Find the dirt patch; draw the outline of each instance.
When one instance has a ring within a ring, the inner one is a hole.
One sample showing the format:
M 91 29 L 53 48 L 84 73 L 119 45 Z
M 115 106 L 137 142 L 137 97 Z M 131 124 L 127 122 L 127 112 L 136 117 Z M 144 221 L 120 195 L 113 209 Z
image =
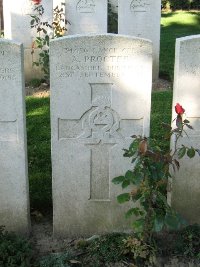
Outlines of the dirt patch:
M 44 83 L 43 83 L 38 87 L 36 87 L 26 86 L 25 90 L 26 94 L 26 96 L 32 96 L 40 98 L 43 97 L 49 97 L 50 95 L 50 89 L 48 84 Z
M 50 95 L 50 89 L 48 84 L 44 83 L 43 83 L 38 87 L 36 87 L 26 86 L 26 96 L 32 96 L 40 98 L 43 97 L 49 97 Z M 152 90 L 155 91 L 164 91 L 171 90 L 172 88 L 172 83 L 170 81 L 162 79 L 158 79 L 157 81 L 153 82 L 152 86 Z
M 160 79 L 156 80 L 155 82 L 153 82 L 152 86 L 152 90 L 155 91 L 161 91 L 172 90 L 173 86 L 173 85 L 170 81 L 162 79 Z

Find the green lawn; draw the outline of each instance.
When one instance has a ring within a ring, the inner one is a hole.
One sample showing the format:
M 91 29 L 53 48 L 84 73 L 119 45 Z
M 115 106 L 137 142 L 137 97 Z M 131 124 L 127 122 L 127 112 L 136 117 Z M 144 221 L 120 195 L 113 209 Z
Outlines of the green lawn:
M 48 209 L 52 207 L 51 170 L 51 156 L 50 133 L 50 104 L 49 98 L 44 98 L 26 97 L 27 117 L 27 126 L 28 148 L 28 159 L 29 173 L 30 191 L 31 207 L 43 211 Z M 159 145 L 166 149 L 168 148 L 169 144 L 163 141 L 163 132 L 160 127 L 161 122 L 170 123 L 171 119 L 171 110 L 172 92 L 157 92 L 152 94 L 152 102 L 151 125 L 151 136 L 159 140 Z
M 174 66 L 175 46 L 175 42 L 176 38 L 197 34 L 200 34 L 200 12 L 194 12 L 180 11 L 178 12 L 171 12 L 162 14 L 161 25 L 161 36 L 160 59 L 160 77 L 162 77 L 173 81 Z
M 50 102 L 49 98 L 44 98 L 26 97 L 27 117 L 27 130 L 28 152 L 29 181 L 30 185 L 30 193 L 31 207 L 42 210 L 52 206 L 51 198 L 52 200 L 51 177 L 51 158 L 50 135 Z

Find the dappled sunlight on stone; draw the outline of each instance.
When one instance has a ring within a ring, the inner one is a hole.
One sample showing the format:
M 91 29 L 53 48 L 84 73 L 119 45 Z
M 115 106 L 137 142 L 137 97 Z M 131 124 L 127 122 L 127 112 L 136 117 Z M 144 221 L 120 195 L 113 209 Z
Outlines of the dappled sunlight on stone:
M 123 1 L 125 0 L 119 0 L 118 7 L 118 34 L 124 34 L 134 36 L 141 38 L 145 38 L 151 40 L 153 44 L 153 80 L 158 79 L 159 73 L 159 62 L 160 40 L 160 30 L 161 10 L 160 8 L 161 4 L 161 0 L 145 0 L 141 1 L 129 0 Z M 124 19 L 124 14 L 126 14 L 126 19 Z M 144 79 L 145 77 L 145 69 L 144 71 Z
M 173 107 L 177 102 L 181 104 L 185 110 L 186 119 L 190 121 L 191 126 L 194 128 L 193 130 L 186 127 L 183 137 L 179 143 L 180 147 L 183 143 L 186 147 L 191 147 L 200 149 L 200 145 L 199 141 L 200 135 L 200 35 L 198 35 L 177 39 L 176 46 L 175 76 L 174 85 L 174 90 Z M 190 159 L 186 156 L 180 160 L 180 170 L 174 174 L 174 178 L 172 190 L 172 205 L 191 223 L 200 223 L 200 207 L 199 203 L 200 195 L 200 184 L 199 180 L 200 166 L 200 158 L 197 152 L 195 158 Z M 172 140 L 172 149 L 174 148 L 175 140 Z M 173 119 L 175 116 L 175 112 L 173 109 Z
M 120 175 L 131 167 L 130 161 L 123 157 L 122 149 L 129 146 L 132 134 L 149 135 L 150 114 L 152 75 L 152 45 L 150 41 L 132 37 L 109 34 L 102 35 L 72 36 L 52 41 L 50 47 L 51 77 L 51 109 L 52 149 L 54 224 L 54 234 L 58 236 L 65 236 L 88 235 L 116 230 L 121 231 L 129 228 L 129 221 L 125 222 L 123 218 L 124 208 L 117 206 L 116 197 L 120 191 L 111 182 L 112 178 Z

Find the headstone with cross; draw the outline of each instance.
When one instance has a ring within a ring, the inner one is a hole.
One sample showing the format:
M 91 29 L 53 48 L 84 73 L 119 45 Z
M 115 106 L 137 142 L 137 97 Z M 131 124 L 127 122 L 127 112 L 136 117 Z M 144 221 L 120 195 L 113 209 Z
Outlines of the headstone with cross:
M 179 145 L 183 145 L 200 149 L 199 143 L 200 137 L 200 107 L 199 109 L 200 98 L 200 35 L 196 35 L 177 39 L 176 44 L 175 69 L 174 86 L 173 107 L 179 102 L 186 111 L 185 114 L 191 125 L 193 126 L 194 130 L 186 129 L 186 135 L 184 132 L 183 138 L 180 139 Z M 200 223 L 200 207 L 199 203 L 200 195 L 200 182 L 199 178 L 200 168 L 200 159 L 197 153 L 194 159 L 190 159 L 186 156 L 180 160 L 180 170 L 174 173 L 174 178 L 172 184 L 172 192 L 168 192 L 168 199 L 172 206 L 187 219 L 189 223 Z M 174 149 L 175 145 L 173 138 L 171 141 L 171 148 Z M 174 108 L 173 111 L 172 118 L 176 118 L 176 114 Z
M 23 68 L 23 54 L 22 46 L 16 43 L 2 39 L 0 41 L 0 60 L 1 64 L 0 69 L 0 225 L 5 225 L 7 230 L 13 231 L 24 234 L 29 234 L 29 199 L 28 186 L 27 163 L 26 145 L 25 122 L 25 106 Z
M 153 44 L 153 78 L 154 80 L 158 79 L 159 69 L 159 62 L 160 40 L 160 30 L 161 8 L 161 0 L 118 0 L 118 34 L 125 34 L 142 38 L 146 38 L 151 40 Z M 126 14 L 126 16 L 123 15 Z
M 88 235 L 96 233 L 127 229 L 127 225 L 123 218 L 124 209 L 117 204 L 116 197 L 121 190 L 110 182 L 115 176 L 122 175 L 130 166 L 130 162 L 124 158 L 122 149 L 128 147 L 131 141 L 131 135 L 138 134 L 149 136 L 149 122 L 151 97 L 152 53 L 151 41 L 108 34 L 106 35 L 96 35 L 67 37 L 52 42 L 50 47 L 51 71 L 51 109 L 52 143 L 53 191 L 54 219 L 54 234 L 63 236 Z

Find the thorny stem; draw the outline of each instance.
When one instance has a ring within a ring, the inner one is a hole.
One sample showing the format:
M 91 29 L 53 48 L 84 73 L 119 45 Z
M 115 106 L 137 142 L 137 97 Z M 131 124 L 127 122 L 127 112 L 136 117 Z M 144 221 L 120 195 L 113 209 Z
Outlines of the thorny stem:
M 179 133 L 180 134 L 175 134 L 175 146 L 174 151 L 171 158 L 173 158 L 176 153 L 178 149 L 177 148 L 178 141 L 179 139 L 182 135 L 183 129 L 183 125 L 182 125 L 180 130 Z

